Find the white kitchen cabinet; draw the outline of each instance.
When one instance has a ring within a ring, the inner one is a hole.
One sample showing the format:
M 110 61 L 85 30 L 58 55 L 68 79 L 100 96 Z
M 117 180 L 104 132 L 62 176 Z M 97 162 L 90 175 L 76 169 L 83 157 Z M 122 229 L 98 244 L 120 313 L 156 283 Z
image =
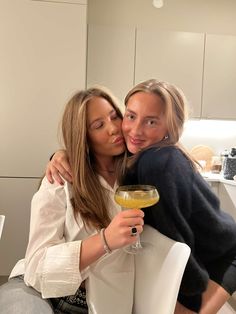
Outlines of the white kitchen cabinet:
M 208 183 L 213 191 L 219 199 L 220 201 L 221 209 L 230 214 L 235 220 L 236 222 L 236 185 L 234 181 L 230 180 L 226 180 L 220 175 L 216 175 L 212 174 L 205 178 L 205 179 Z
M 219 186 L 219 197 L 221 204 L 221 208 L 225 211 L 229 213 L 235 220 L 236 222 L 236 185 L 233 185 L 221 182 Z
M 8 275 L 17 260 L 24 257 L 29 233 L 30 204 L 32 196 L 36 190 L 41 176 L 50 155 L 58 147 L 57 140 L 57 134 L 58 126 L 65 103 L 72 94 L 77 90 L 85 87 L 86 68 L 87 12 L 86 0 L 82 0 L 83 4 L 45 1 L 15 0 L 0 0 L 0 7 L 0 144 L 0 213 L 6 216 L 4 228 L 0 244 L 0 276 Z
M 41 1 L 17 0 L 0 0 L 0 7 L 0 125 L 0 176 L 23 177 L 37 177 L 42 175 L 47 161 L 51 153 L 58 147 L 57 140 L 57 134 L 58 126 L 65 103 L 72 94 L 77 90 L 85 87 L 86 61 L 86 47 L 87 29 L 86 18 L 87 6 L 83 4 L 62 3 Z
M 134 28 L 121 26 L 89 25 L 88 36 L 87 87 L 98 83 L 107 86 L 122 100 L 128 91 L 133 85 L 145 80 L 152 78 L 168 81 L 180 87 L 184 92 L 189 102 L 189 109 L 190 117 L 195 118 L 220 119 L 236 119 L 236 107 L 234 103 L 236 96 L 235 84 L 236 80 L 236 64 L 234 60 L 236 53 L 236 36 L 219 35 L 196 33 L 162 31 L 140 27 L 136 31 L 136 37 Z
M 89 87 L 95 84 L 101 84 L 107 87 L 123 102 L 124 98 L 128 91 L 133 86 L 134 74 L 134 65 L 135 43 L 135 27 L 121 27 L 98 25 L 88 25 L 88 39 L 87 62 L 87 86 Z
M 170 32 L 138 28 L 137 31 L 136 54 L 135 69 L 135 84 L 147 79 L 154 78 L 167 81 L 178 86 L 183 90 L 189 101 L 190 109 L 190 115 L 194 117 L 200 117 L 201 113 L 201 101 L 202 79 L 204 48 L 204 34 L 197 33 L 175 32 Z
M 231 119 L 236 119 L 236 107 L 235 103 L 236 95 L 236 64 L 235 60 L 236 52 L 236 36 L 221 35 L 207 34 L 206 37 L 205 58 L 204 67 L 203 92 L 202 113 L 202 118 Z
M 220 183 L 218 182 L 212 181 L 208 181 L 208 183 L 210 186 L 212 190 L 215 194 L 218 198 L 219 196 L 219 187 Z
M 53 2 L 62 3 L 66 3 L 73 4 L 71 3 L 75 4 L 73 3 L 78 4 L 87 4 L 87 0 L 32 0 L 30 1 L 34 1 L 49 2 L 47 1 Z
M 24 257 L 27 245 L 29 233 L 30 211 L 30 207 L 32 196 L 37 190 L 39 183 L 39 179 L 32 179 L 0 178 L 0 214 L 4 214 L 6 217 L 0 245 L 0 276 L 7 276 L 17 261 Z

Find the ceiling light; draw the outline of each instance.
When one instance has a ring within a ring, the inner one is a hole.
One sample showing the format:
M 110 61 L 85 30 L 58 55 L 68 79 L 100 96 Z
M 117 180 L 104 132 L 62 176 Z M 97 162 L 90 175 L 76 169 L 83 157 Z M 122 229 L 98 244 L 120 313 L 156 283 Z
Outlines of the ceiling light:
M 153 2 L 152 3 L 155 8 L 160 8 L 164 5 L 163 0 L 153 0 Z

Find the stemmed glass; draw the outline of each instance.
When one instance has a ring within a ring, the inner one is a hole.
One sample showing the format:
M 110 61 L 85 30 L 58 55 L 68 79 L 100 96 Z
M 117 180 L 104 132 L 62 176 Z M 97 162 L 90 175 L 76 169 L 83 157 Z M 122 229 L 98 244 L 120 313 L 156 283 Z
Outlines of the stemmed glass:
M 118 187 L 116 191 L 114 196 L 116 203 L 117 203 L 122 207 L 128 209 L 137 208 L 139 209 L 151 206 L 158 202 L 159 200 L 159 194 L 157 190 L 154 186 L 148 185 L 124 185 L 119 187 Z M 128 247 L 125 248 L 126 252 L 133 254 L 135 254 L 142 248 L 142 244 L 141 244 L 139 235 L 138 234 L 136 243 L 133 244 Z

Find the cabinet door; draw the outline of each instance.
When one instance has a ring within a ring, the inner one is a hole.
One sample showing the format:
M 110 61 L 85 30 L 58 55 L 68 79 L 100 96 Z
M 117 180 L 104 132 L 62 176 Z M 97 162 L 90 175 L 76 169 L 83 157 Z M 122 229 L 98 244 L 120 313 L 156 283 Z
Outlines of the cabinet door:
M 122 102 L 129 89 L 133 86 L 134 70 L 135 37 L 135 29 L 131 27 L 120 27 L 97 25 L 89 25 L 88 30 L 87 74 L 87 86 L 89 87 L 95 84 L 103 85 L 109 88 Z
M 58 126 L 65 103 L 74 91 L 85 87 L 86 53 L 86 5 L 38 1 L 20 0 L 0 0 L 0 7 L 0 128 L 0 176 L 34 177 L 41 176 L 49 156 L 58 146 L 57 139 Z
M 228 184 L 220 183 L 219 190 L 219 196 L 221 204 L 221 208 L 232 216 L 235 220 L 236 222 L 236 186 L 235 186 Z
M 87 0 L 51 0 L 49 1 L 51 2 L 55 2 L 60 3 L 60 2 L 64 3 L 68 3 L 72 4 L 70 3 L 83 4 L 87 4 Z M 48 2 L 49 0 L 31 0 L 34 1 L 43 1 Z
M 203 107 L 202 116 L 206 118 L 227 119 L 236 119 L 236 107 L 235 103 L 236 95 L 236 64 L 235 60 L 236 52 L 236 36 L 215 35 L 206 35 L 205 61 L 204 68 L 203 95 Z
M 4 214 L 6 217 L 0 245 L 0 276 L 5 276 L 9 275 L 16 262 L 20 259 L 24 257 L 28 241 L 30 217 L 30 206 L 32 197 L 39 185 L 39 179 L 30 179 L 0 178 L 0 214 Z
M 136 53 L 135 72 L 135 84 L 147 79 L 154 78 L 161 80 L 167 81 L 176 85 L 181 88 L 189 100 L 190 114 L 193 117 L 200 117 L 201 111 L 201 100 L 202 80 L 204 45 L 204 34 L 189 33 L 181 32 L 168 32 L 153 30 L 146 30 L 138 28 L 137 33 Z

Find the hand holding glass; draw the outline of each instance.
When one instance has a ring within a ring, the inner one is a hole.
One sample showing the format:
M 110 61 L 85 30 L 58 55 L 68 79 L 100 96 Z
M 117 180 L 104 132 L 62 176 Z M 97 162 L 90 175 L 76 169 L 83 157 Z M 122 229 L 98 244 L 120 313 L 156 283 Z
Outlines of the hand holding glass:
M 141 209 L 142 208 L 149 207 L 153 205 L 158 202 L 159 198 L 159 195 L 157 190 L 154 186 L 148 185 L 126 185 L 118 187 L 118 188 L 115 193 L 115 200 L 118 204 L 124 208 L 130 209 L 135 208 Z M 125 249 L 129 253 L 137 253 L 138 250 L 142 248 L 139 235 L 138 234 L 136 243 Z M 130 226 L 133 227 L 135 226 Z

